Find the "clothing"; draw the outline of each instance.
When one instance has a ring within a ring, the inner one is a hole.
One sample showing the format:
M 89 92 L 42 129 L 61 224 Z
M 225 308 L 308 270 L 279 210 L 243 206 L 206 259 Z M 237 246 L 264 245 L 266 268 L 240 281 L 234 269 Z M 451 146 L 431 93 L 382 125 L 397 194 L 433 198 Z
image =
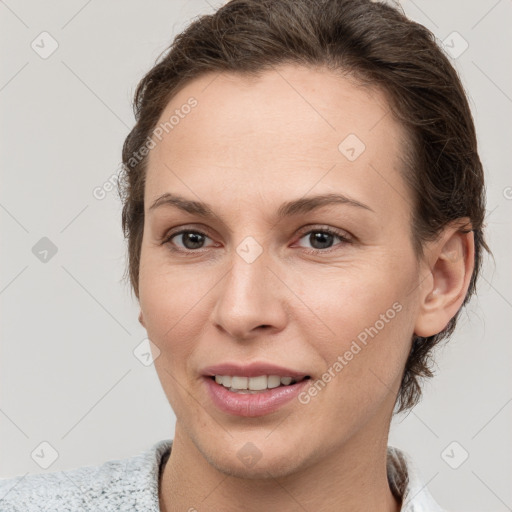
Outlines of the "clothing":
M 110 512 L 159 512 L 159 478 L 164 464 L 169 456 L 173 440 L 167 439 L 153 444 L 151 448 L 135 456 L 119 460 L 111 460 L 97 466 L 86 466 L 75 469 L 28 475 L 7 479 L 0 479 L 0 512 L 75 512 L 79 511 Z M 443 512 L 441 508 L 434 502 L 420 478 L 409 457 L 397 448 L 388 447 L 388 479 L 392 492 L 403 499 L 402 512 Z
M 410 458 L 405 452 L 393 447 L 388 447 L 387 471 L 390 487 L 394 495 L 402 499 L 402 503 L 401 512 L 447 512 L 440 507 L 433 499 L 426 486 L 422 481 L 422 477 Z

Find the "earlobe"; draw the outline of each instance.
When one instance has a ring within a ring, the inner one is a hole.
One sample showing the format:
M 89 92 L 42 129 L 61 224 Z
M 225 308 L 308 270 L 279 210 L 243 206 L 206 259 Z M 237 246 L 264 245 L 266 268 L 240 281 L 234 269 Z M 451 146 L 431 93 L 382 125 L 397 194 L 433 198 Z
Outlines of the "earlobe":
M 146 327 L 144 321 L 142 311 L 141 309 L 139 315 L 138 319 L 140 324 L 144 327 Z
M 456 314 L 464 301 L 474 268 L 474 240 L 473 231 L 460 231 L 461 227 L 448 227 L 441 237 L 433 243 L 429 257 L 430 272 L 429 279 L 424 279 L 425 285 L 421 291 L 418 317 L 416 321 L 414 333 L 419 336 L 424 337 L 432 336 L 442 331 Z

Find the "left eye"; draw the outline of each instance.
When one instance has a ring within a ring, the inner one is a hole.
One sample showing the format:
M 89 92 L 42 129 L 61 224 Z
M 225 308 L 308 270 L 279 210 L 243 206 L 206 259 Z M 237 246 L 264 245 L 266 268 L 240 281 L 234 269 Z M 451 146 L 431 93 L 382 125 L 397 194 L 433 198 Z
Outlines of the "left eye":
M 315 229 L 317 230 L 312 230 L 303 235 L 300 240 L 307 239 L 312 245 L 314 251 L 320 251 L 331 248 L 333 243 L 333 239 L 337 238 L 342 242 L 349 242 L 349 239 L 340 233 L 334 231 L 329 229 Z

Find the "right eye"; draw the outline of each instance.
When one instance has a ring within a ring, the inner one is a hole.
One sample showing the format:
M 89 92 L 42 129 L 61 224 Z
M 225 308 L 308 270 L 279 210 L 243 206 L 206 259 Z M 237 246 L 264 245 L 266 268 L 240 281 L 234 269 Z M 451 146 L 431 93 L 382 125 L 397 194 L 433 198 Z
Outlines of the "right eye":
M 206 239 L 210 238 L 203 232 L 195 230 L 181 230 L 177 232 L 171 233 L 164 239 L 163 244 L 169 245 L 170 249 L 174 251 L 187 252 L 197 252 L 196 249 L 201 249 Z M 182 246 L 181 246 L 172 240 L 174 239 L 181 240 Z M 178 248 L 174 247 L 177 245 Z

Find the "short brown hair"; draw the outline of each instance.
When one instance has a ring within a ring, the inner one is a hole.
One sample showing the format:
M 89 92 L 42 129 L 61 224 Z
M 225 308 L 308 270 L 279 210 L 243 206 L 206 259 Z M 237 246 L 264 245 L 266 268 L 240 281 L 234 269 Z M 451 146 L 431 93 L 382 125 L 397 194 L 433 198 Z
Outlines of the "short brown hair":
M 144 222 L 144 188 L 147 158 L 133 159 L 152 133 L 163 111 L 172 97 L 191 80 L 209 72 L 233 72 L 256 76 L 278 64 L 291 63 L 313 67 L 323 66 L 356 79 L 359 83 L 379 88 L 386 93 L 392 114 L 406 130 L 410 139 L 403 151 L 404 168 L 401 172 L 412 194 L 412 240 L 417 258 L 423 257 L 423 246 L 426 241 L 434 240 L 445 226 L 466 216 L 472 225 L 459 228 L 465 232 L 474 231 L 475 265 L 463 307 L 474 293 L 481 265 L 482 249 L 491 252 L 484 239 L 485 195 L 484 174 L 477 150 L 477 142 L 473 119 L 464 90 L 457 73 L 429 30 L 423 26 L 408 19 L 398 8 L 369 0 L 232 0 L 210 15 L 204 15 L 195 20 L 180 34 L 138 85 L 134 100 L 136 123 L 124 142 L 122 155 L 123 167 L 119 181 L 119 192 L 123 202 L 122 227 L 128 242 L 128 272 L 133 290 L 138 299 L 139 266 Z M 397 400 L 398 412 L 413 407 L 421 397 L 420 378 L 433 376 L 430 361 L 431 349 L 453 333 L 460 309 L 441 333 L 425 338 L 414 335 Z

